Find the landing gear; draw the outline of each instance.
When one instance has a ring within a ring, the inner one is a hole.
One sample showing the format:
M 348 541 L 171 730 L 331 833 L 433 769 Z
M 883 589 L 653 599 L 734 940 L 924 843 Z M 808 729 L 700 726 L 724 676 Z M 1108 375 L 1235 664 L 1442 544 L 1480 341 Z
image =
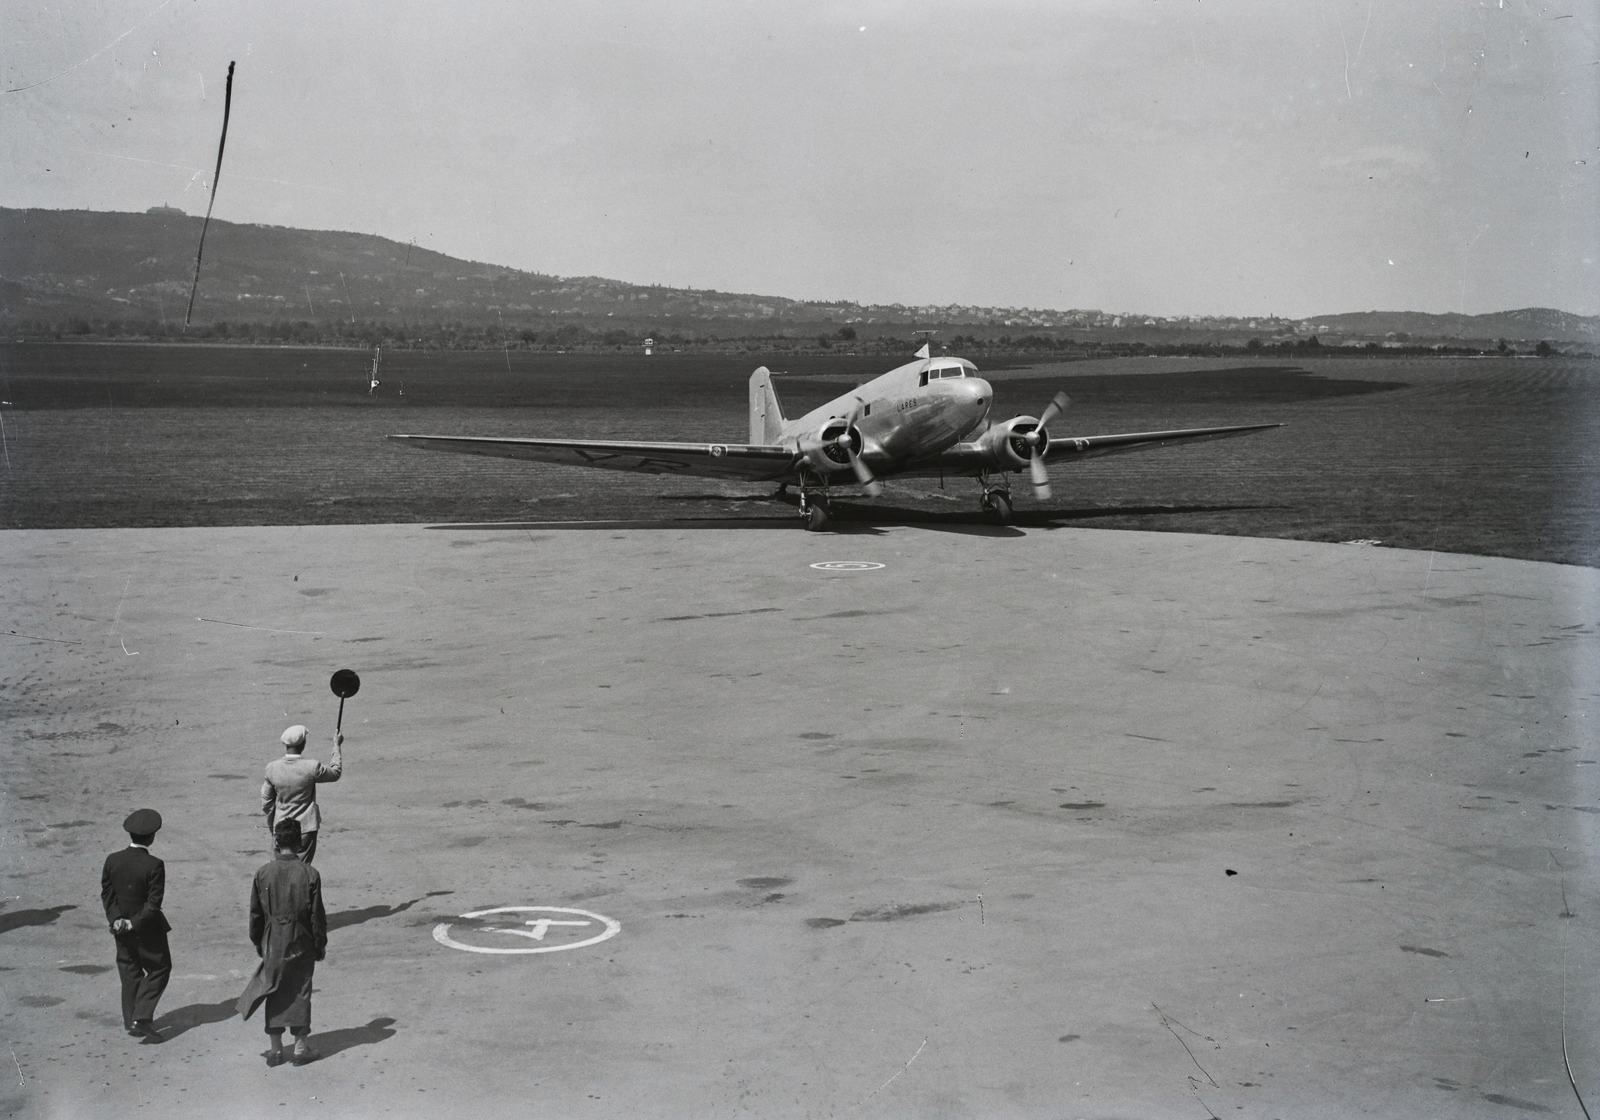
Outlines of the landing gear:
M 825 481 L 820 476 L 807 472 L 802 474 L 800 481 L 800 501 L 799 506 L 801 514 L 807 518 L 807 531 L 820 532 L 826 528 L 831 518 L 831 513 Z
M 1003 480 L 997 484 L 986 475 L 980 476 L 980 482 L 984 489 L 980 502 L 981 509 L 994 521 L 999 524 L 1009 524 L 1012 518 L 1014 506 L 1009 490 Z
M 1008 491 L 998 489 L 986 491 L 981 501 L 981 507 L 995 522 L 1002 525 L 1009 524 L 1012 518 L 1013 510 L 1012 500 Z

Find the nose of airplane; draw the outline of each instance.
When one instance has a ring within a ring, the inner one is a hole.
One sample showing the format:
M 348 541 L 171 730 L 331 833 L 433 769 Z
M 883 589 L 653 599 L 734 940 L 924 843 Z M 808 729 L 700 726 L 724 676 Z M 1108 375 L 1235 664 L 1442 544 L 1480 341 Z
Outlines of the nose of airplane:
M 971 410 L 975 420 L 980 419 L 986 414 L 993 398 L 992 388 L 986 380 L 976 377 L 966 377 L 959 382 L 961 399 L 964 405 Z

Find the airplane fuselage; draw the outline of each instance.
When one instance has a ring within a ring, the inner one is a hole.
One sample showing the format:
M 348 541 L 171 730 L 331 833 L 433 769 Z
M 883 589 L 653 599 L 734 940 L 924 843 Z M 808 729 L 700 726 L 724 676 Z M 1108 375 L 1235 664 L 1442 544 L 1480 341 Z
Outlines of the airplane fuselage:
M 852 421 L 862 440 L 861 458 L 874 463 L 894 462 L 910 464 L 946 451 L 984 422 L 994 397 L 989 382 L 978 376 L 974 364 L 959 358 L 939 358 L 908 363 L 886 373 L 784 425 L 783 441 L 803 448 L 807 440 L 825 440 L 842 432 Z M 847 459 L 826 462 L 827 469 L 849 471 Z

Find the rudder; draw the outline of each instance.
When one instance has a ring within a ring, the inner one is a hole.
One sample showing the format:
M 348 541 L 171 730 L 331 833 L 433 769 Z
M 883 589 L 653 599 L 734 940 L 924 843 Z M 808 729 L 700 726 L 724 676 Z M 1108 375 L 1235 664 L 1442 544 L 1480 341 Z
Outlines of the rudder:
M 780 442 L 785 421 L 768 369 L 763 366 L 754 371 L 749 383 L 749 419 L 750 443 L 754 445 L 774 445 Z

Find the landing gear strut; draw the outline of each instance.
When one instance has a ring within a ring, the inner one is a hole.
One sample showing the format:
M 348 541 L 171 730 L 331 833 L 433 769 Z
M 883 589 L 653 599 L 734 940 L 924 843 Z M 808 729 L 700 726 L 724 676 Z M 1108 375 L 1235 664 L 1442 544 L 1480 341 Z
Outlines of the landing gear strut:
M 830 522 L 831 512 L 825 481 L 820 477 L 809 472 L 801 475 L 799 508 L 802 515 L 807 517 L 807 531 L 818 532 L 823 531 Z
M 1000 489 L 986 491 L 981 501 L 981 507 L 998 524 L 1009 524 L 1013 514 L 1013 507 L 1011 497 L 1008 491 Z
M 1009 489 L 1003 482 L 995 484 L 985 475 L 980 480 L 984 488 L 980 503 L 981 509 L 1000 525 L 1009 524 L 1012 518 L 1014 506 Z

